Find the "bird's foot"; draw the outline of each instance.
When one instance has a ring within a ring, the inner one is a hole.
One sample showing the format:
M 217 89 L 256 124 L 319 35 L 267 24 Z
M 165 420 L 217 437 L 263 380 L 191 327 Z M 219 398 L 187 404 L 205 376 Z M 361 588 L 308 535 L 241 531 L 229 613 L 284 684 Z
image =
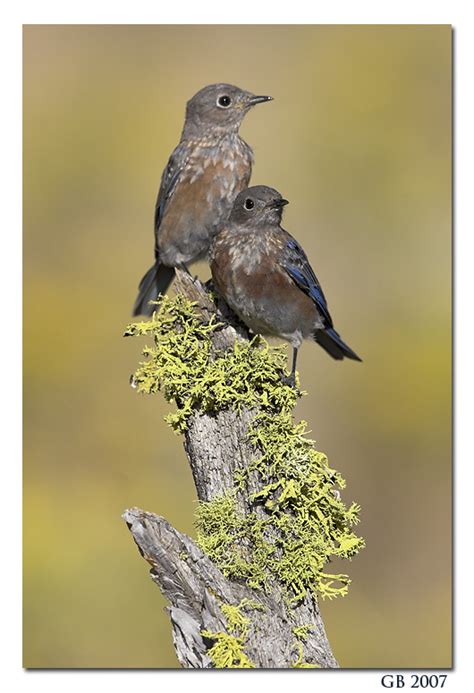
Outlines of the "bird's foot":
M 215 327 L 214 332 L 219 332 L 232 326 L 231 325 L 231 324 L 220 316 L 219 321 L 216 325 L 215 323 Z
M 281 375 L 281 379 L 282 383 L 294 389 L 296 389 L 296 382 L 295 375 L 296 374 L 292 373 L 288 376 Z

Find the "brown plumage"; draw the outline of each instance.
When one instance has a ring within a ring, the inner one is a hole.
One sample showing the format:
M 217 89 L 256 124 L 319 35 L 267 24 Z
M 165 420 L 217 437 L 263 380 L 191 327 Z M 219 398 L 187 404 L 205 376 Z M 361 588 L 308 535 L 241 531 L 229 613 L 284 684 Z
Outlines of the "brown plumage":
M 287 202 L 276 190 L 263 186 L 255 186 L 242 192 L 237 196 L 229 220 L 216 236 L 211 246 L 210 263 L 213 280 L 220 293 L 232 309 L 253 333 L 280 337 L 290 342 L 293 347 L 293 365 L 290 380 L 294 384 L 297 352 L 304 338 L 313 338 L 328 353 L 337 360 L 345 358 L 361 360 L 343 341 L 334 328 L 323 291 L 302 248 L 292 236 L 281 227 L 282 208 Z
M 212 238 L 230 213 L 234 199 L 240 191 L 246 188 L 250 180 L 253 157 L 251 148 L 238 135 L 239 127 L 245 115 L 254 105 L 272 99 L 267 96 L 257 96 L 229 84 L 214 84 L 203 88 L 187 104 L 185 123 L 180 142 L 172 154 L 163 175 L 155 209 L 155 263 L 142 279 L 133 311 L 134 315 L 150 315 L 155 308 L 148 303 L 166 290 L 174 275 L 174 267 L 185 267 L 207 255 Z

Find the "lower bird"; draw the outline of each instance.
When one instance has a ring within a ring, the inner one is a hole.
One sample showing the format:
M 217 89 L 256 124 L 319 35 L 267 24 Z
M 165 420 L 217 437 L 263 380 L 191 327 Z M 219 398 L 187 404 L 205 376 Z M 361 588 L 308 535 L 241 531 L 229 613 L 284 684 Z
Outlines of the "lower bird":
M 229 219 L 214 239 L 210 252 L 210 265 L 214 284 L 229 306 L 254 334 L 279 337 L 289 342 L 293 348 L 292 370 L 288 383 L 294 386 L 298 351 L 304 339 L 313 339 L 333 358 L 339 360 L 347 358 L 361 362 L 360 357 L 345 343 L 334 328 L 324 293 L 303 249 L 299 244 L 281 225 L 283 207 L 289 202 L 276 190 L 266 186 L 254 186 L 243 191 L 236 197 Z

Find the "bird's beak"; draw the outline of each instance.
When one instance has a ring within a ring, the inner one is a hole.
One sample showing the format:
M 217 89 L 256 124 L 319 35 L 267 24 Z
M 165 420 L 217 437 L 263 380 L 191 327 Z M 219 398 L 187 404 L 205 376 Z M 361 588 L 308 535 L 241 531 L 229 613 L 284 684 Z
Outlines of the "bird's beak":
M 262 103 L 273 100 L 273 96 L 257 95 L 252 95 L 248 100 L 248 102 L 247 102 L 249 106 L 253 106 L 257 104 Z
M 280 209 L 278 208 L 282 208 L 288 204 L 289 204 L 289 201 L 283 198 L 278 198 L 273 200 L 267 205 L 270 207 Z

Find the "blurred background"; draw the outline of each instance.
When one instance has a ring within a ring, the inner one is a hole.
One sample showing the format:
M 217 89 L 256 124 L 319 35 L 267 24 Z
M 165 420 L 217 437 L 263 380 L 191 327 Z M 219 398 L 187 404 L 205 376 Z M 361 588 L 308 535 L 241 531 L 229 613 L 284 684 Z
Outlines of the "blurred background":
M 207 83 L 226 81 L 276 99 L 249 114 L 240 132 L 255 150 L 254 182 L 275 186 L 292 203 L 285 209 L 285 226 L 302 243 L 321 281 L 338 331 L 365 362 L 333 362 L 316 344 L 304 344 L 299 362 L 301 384 L 310 393 L 300 402 L 296 415 L 307 420 L 319 447 L 349 482 L 343 498 L 362 504 L 361 533 L 368 547 L 344 568 L 354 579 L 347 598 L 321 604 L 332 649 L 343 668 L 451 667 L 451 29 L 447 26 L 36 26 L 24 27 L 24 666 L 29 667 L 177 667 L 164 601 L 120 516 L 124 509 L 135 505 L 164 516 L 180 530 L 194 536 L 195 491 L 181 441 L 162 420 L 169 408 L 160 396 L 138 396 L 127 384 L 145 345 L 138 339 L 123 339 L 139 281 L 153 259 L 153 210 L 161 172 L 180 136 L 186 100 Z M 202 263 L 194 268 L 206 280 L 209 269 Z

